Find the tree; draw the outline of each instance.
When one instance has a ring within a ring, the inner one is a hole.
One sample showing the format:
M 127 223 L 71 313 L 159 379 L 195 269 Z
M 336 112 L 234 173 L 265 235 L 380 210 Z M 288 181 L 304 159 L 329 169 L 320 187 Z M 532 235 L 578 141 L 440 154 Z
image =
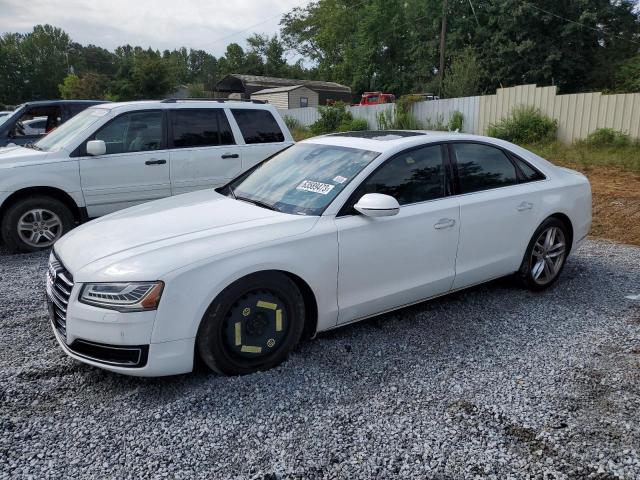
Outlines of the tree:
M 446 70 L 444 78 L 443 91 L 444 97 L 449 98 L 472 96 L 480 93 L 480 83 L 484 74 L 474 51 L 470 46 L 456 53 L 452 60 L 450 65 Z
M 30 100 L 53 98 L 59 98 L 58 85 L 62 82 L 68 71 L 68 52 L 70 44 L 70 37 L 59 28 L 48 25 L 36 25 L 32 32 L 24 36 L 19 48 L 24 66 L 22 74 L 25 83 L 22 95 Z
M 72 74 L 68 74 L 63 83 L 59 85 L 60 96 L 64 99 L 102 99 L 106 98 L 108 87 L 108 80 L 105 75 L 89 72 L 79 76 Z
M 631 92 L 635 93 L 640 91 L 640 53 L 625 62 L 620 66 L 616 79 L 616 90 L 620 92 L 630 93 Z

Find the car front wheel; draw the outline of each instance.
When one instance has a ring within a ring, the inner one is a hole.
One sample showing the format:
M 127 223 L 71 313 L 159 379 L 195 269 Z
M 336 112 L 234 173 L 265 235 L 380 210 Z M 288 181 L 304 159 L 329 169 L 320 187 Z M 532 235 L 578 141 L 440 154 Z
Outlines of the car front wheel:
M 197 349 L 203 362 L 214 371 L 227 375 L 241 375 L 271 368 L 279 364 L 286 359 L 289 352 L 297 343 L 302 335 L 304 320 L 304 300 L 295 283 L 285 274 L 278 272 L 265 272 L 251 275 L 240 280 L 227 287 L 212 303 L 206 313 L 200 326 L 197 338 Z
M 7 209 L 2 220 L 1 228 L 2 238 L 10 252 L 33 252 L 50 248 L 59 238 L 73 227 L 75 222 L 73 214 L 65 204 L 55 198 L 43 196 L 35 196 L 22 199 L 17 201 Z
M 543 222 L 534 234 L 529 244 L 519 272 L 520 278 L 527 287 L 534 290 L 542 290 L 552 285 L 558 278 L 565 264 L 570 247 L 569 243 L 570 239 L 566 225 L 556 218 L 552 217 Z

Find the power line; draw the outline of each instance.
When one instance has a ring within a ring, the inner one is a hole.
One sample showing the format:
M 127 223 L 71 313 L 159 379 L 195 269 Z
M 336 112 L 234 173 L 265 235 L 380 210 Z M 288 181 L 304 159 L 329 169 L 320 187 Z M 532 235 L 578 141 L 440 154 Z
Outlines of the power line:
M 237 35 L 248 31 L 254 28 L 270 21 L 280 16 L 289 11 L 293 8 L 298 8 L 308 4 L 311 0 L 305 0 L 304 2 L 294 7 L 283 10 L 255 24 L 249 26 L 243 29 L 221 37 L 200 46 L 195 47 L 195 49 L 202 49 L 205 47 L 233 37 Z
M 587 25 L 571 19 L 562 16 L 539 7 L 527 1 L 523 0 L 522 3 L 527 5 L 532 8 L 565 21 L 571 23 L 575 24 L 588 29 L 594 31 L 603 35 L 617 38 L 621 40 L 640 45 L 640 42 L 635 41 L 615 34 L 611 34 L 606 32 L 601 29 Z

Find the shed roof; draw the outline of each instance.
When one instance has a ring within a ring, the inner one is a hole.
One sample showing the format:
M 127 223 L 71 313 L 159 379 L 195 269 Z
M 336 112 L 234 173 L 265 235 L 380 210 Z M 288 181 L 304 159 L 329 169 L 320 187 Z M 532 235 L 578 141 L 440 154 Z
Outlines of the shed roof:
M 322 91 L 329 91 L 351 93 L 350 87 L 333 82 L 328 82 L 311 80 L 295 79 L 241 74 L 229 74 L 218 83 L 217 88 L 220 91 L 228 91 L 229 84 L 234 80 L 239 80 L 246 86 L 263 86 L 269 88 L 275 88 L 295 86 L 305 86 L 313 90 Z
M 282 93 L 287 92 L 301 88 L 305 86 L 306 85 L 294 85 L 292 86 L 280 87 L 264 89 L 253 93 L 252 95 L 270 94 L 275 93 Z

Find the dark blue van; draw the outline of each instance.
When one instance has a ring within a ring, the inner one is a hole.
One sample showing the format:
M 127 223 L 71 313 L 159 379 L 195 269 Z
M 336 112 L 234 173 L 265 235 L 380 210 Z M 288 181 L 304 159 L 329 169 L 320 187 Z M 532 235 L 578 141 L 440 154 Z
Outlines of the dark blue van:
M 17 107 L 10 115 L 0 116 L 0 148 L 9 144 L 22 145 L 38 141 L 43 136 L 88 107 L 105 102 L 97 100 L 53 100 L 49 101 L 37 101 L 25 103 Z M 35 118 L 42 118 L 45 122 L 44 133 L 34 134 L 29 134 L 21 123 Z

